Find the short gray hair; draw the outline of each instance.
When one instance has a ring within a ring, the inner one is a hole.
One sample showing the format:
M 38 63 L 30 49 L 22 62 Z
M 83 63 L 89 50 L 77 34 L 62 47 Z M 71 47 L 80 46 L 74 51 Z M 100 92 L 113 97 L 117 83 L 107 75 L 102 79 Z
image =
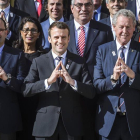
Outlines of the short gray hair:
M 118 11 L 113 17 L 112 21 L 112 25 L 114 25 L 115 26 L 117 22 L 117 20 L 119 16 L 123 16 L 129 18 L 131 18 L 133 22 L 133 25 L 136 26 L 136 20 L 135 16 L 132 11 L 126 9 L 122 9 Z
M 71 0 L 71 5 L 74 5 L 75 0 Z M 94 0 L 91 0 L 92 4 Z
M 109 3 L 109 0 L 106 0 L 106 3 Z M 125 2 L 128 2 L 128 0 L 125 0 Z

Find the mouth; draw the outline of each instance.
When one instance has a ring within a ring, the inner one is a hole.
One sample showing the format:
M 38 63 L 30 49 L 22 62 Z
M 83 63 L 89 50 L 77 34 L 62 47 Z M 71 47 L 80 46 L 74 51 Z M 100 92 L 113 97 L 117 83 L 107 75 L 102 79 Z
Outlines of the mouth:
M 32 37 L 26 37 L 27 40 L 32 40 L 34 38 Z

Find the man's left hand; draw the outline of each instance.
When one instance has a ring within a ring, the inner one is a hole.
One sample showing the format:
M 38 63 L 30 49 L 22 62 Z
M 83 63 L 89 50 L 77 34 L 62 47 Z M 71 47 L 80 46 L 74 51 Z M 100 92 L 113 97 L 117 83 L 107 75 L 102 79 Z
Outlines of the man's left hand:
M 70 76 L 69 74 L 62 63 L 61 61 L 61 67 L 62 67 L 61 71 L 61 75 L 60 75 L 66 83 L 68 83 L 73 86 L 74 86 L 75 82 Z
M 128 77 L 132 79 L 136 78 L 135 77 L 135 72 L 127 66 L 123 60 L 121 58 L 120 62 L 121 60 L 121 72 L 125 72 Z
M 3 70 L 1 66 L 0 67 L 0 79 L 3 79 L 1 80 L 6 81 L 8 79 L 7 75 L 4 70 Z

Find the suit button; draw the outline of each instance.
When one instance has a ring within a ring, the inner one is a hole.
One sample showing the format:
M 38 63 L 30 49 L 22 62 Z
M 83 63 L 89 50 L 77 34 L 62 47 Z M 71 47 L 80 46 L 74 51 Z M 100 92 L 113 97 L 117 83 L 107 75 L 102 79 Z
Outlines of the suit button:
M 60 114 L 60 111 L 57 111 L 58 114 Z
M 63 96 L 59 96 L 60 100 L 62 97 Z

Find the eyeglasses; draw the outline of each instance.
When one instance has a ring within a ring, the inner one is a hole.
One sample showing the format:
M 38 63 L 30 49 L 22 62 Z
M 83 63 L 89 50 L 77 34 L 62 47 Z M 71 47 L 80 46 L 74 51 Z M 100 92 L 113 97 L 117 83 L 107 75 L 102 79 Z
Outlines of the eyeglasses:
M 93 5 L 89 2 L 90 3 L 86 3 L 82 4 L 84 3 L 78 3 L 73 5 L 80 9 L 83 7 L 83 4 L 87 10 L 88 9 L 92 7 L 90 6 Z
M 124 3 L 126 1 L 122 0 L 117 0 L 118 3 Z M 116 0 L 110 0 L 110 3 L 115 3 Z
M 0 33 L 6 30 L 8 29 L 0 29 Z
M 34 34 L 38 33 L 38 30 L 33 28 L 32 29 L 26 28 L 28 29 L 24 29 L 22 30 L 23 32 L 28 34 L 29 32 L 30 30 L 32 34 Z

